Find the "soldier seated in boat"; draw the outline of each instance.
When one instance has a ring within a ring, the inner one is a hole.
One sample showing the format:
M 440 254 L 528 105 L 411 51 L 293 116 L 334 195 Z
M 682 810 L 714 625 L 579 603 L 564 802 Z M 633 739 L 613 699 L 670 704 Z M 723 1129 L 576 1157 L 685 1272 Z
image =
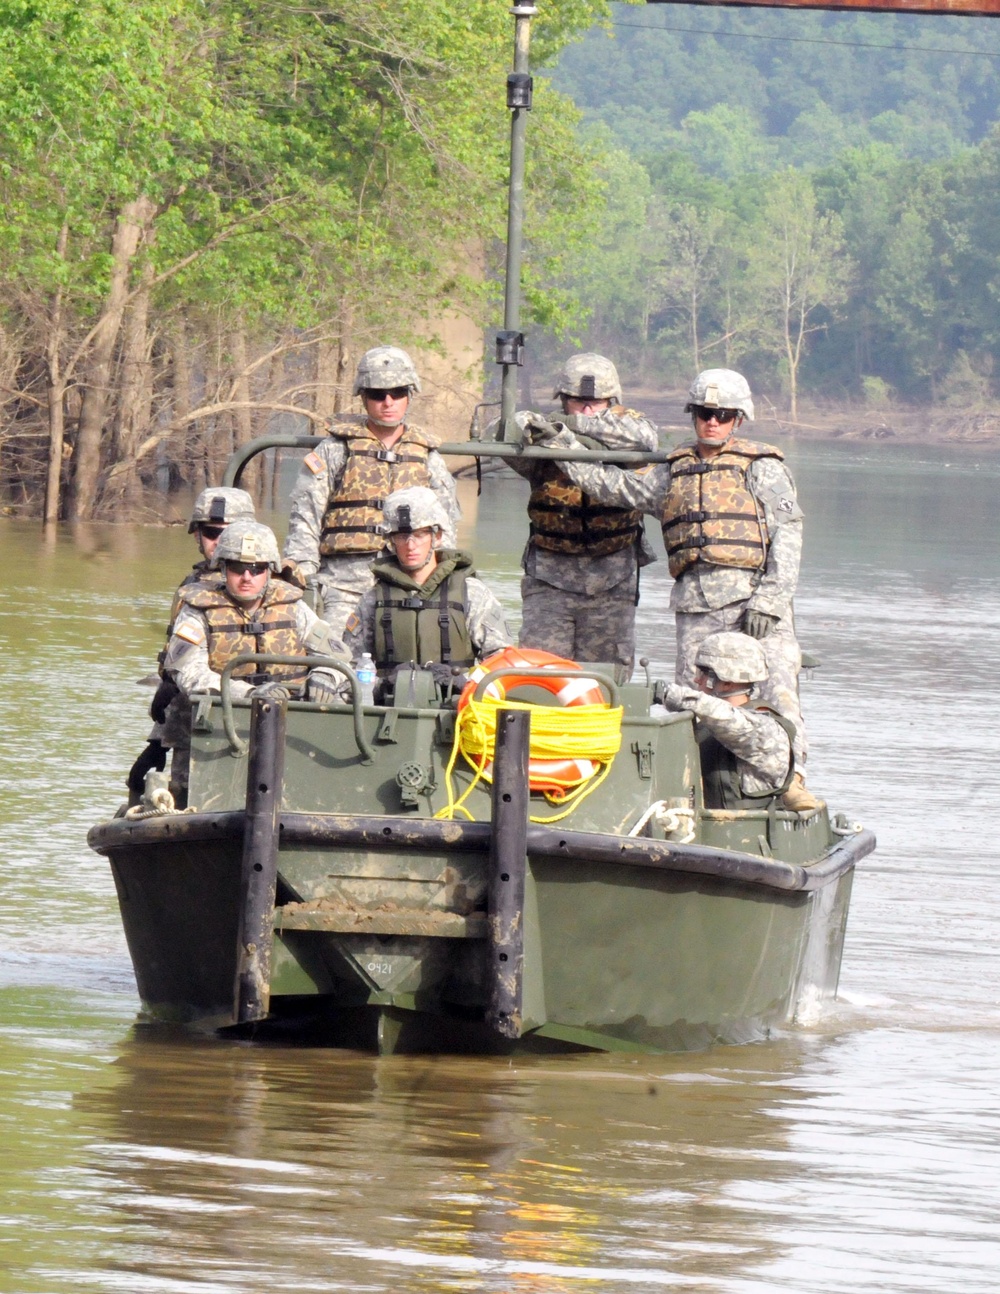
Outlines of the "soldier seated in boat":
M 186 700 L 196 693 L 220 692 L 222 668 L 240 654 L 327 655 L 344 657 L 343 647 L 328 625 L 305 605 L 299 585 L 280 577 L 283 569 L 275 536 L 266 525 L 244 518 L 229 525 L 217 542 L 214 558 L 220 577 L 183 586 L 178 592 L 179 608 L 164 659 L 164 672 Z M 308 676 L 308 700 L 331 699 L 341 679 L 333 671 L 312 670 L 296 665 L 269 665 L 264 668 L 247 663 L 232 671 L 232 697 L 237 698 L 263 694 L 284 698 L 303 694 Z M 176 750 L 170 777 L 175 799 L 186 790 L 187 765 L 180 766 Z
M 242 489 L 226 487 L 211 487 L 202 491 L 194 502 L 187 533 L 194 535 L 201 558 L 182 581 L 173 598 L 166 634 L 168 643 L 181 605 L 180 597 L 182 590 L 196 584 L 220 585 L 223 580 L 214 565 L 214 553 L 219 540 L 227 526 L 239 518 L 256 519 L 252 497 Z M 189 737 L 185 706 L 178 701 L 179 690 L 174 682 L 162 674 L 166 647 L 158 656 L 158 668 L 161 680 L 150 706 L 150 713 L 153 723 L 147 746 L 130 769 L 127 780 L 131 803 L 137 803 L 143 792 L 146 772 L 165 770 L 168 751 L 179 746 L 186 747 Z
M 709 635 L 700 643 L 696 656 L 695 689 L 674 682 L 665 686 L 664 705 L 670 710 L 687 710 L 696 716 L 695 734 L 699 745 L 705 806 L 714 809 L 760 809 L 780 799 L 790 784 L 794 771 L 793 741 L 794 728 L 790 721 L 755 700 L 756 685 L 768 679 L 768 666 L 760 643 L 744 633 L 729 631 Z
M 397 670 L 411 664 L 430 667 L 445 696 L 457 686 L 474 662 L 513 643 L 498 599 L 474 573 L 472 557 L 468 553 L 442 546 L 449 518 L 431 489 L 424 487 L 409 487 L 390 494 L 383 505 L 386 552 L 372 566 L 376 586 L 365 593 L 356 611 L 348 618 L 345 637 L 347 651 L 356 663 L 365 652 L 373 657 L 380 682 L 376 699 L 389 698 Z

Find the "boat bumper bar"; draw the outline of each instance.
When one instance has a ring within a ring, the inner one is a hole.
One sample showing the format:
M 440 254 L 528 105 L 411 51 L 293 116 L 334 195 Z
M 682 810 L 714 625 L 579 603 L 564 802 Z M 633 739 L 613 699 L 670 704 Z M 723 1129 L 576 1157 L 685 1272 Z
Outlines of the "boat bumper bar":
M 573 859 L 697 874 L 791 892 L 817 890 L 834 880 L 874 850 L 877 841 L 869 829 L 841 839 L 815 861 L 807 864 L 790 864 L 745 853 L 706 846 L 598 833 L 559 830 L 542 824 L 528 824 L 526 836 L 528 857 Z M 486 853 L 491 849 L 492 827 L 488 822 L 442 821 L 399 816 L 321 814 L 284 811 L 279 816 L 282 847 L 297 846 L 405 850 Z M 135 820 L 117 819 L 91 828 L 87 841 L 97 853 L 107 854 L 126 846 L 243 837 L 245 812 L 240 810 L 218 813 L 194 813 Z

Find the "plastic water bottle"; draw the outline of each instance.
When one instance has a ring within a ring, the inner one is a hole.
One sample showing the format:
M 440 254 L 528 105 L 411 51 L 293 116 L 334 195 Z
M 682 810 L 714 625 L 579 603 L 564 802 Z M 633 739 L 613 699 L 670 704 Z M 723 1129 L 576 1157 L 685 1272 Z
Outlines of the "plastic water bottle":
M 376 676 L 376 665 L 370 653 L 365 652 L 360 659 L 356 671 L 357 677 L 361 687 L 362 701 L 363 705 L 372 705 L 374 701 L 374 688 Z

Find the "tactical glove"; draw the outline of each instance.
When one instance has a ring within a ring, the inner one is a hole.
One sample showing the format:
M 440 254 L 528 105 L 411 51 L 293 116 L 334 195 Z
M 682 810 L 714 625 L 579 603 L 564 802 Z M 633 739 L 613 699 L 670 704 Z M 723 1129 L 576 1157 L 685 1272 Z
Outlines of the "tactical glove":
M 285 684 L 276 680 L 271 680 L 254 687 L 248 694 L 250 698 L 261 698 L 277 702 L 288 701 L 292 694 L 291 689 Z
M 278 578 L 303 591 L 307 588 L 307 577 L 294 559 L 283 558 L 281 567 L 277 575 Z
M 172 679 L 164 677 L 159 684 L 150 705 L 150 716 L 156 723 L 161 725 L 166 722 L 166 712 L 169 705 L 179 693 L 180 689 Z
M 742 627 L 744 633 L 753 638 L 759 640 L 765 638 L 778 624 L 780 617 L 765 612 L 748 609 L 744 614 Z
M 307 700 L 323 705 L 332 705 L 340 703 L 342 699 L 341 690 L 346 681 L 344 676 L 339 674 L 335 671 L 318 667 L 310 672 L 307 684 Z
M 167 750 L 159 740 L 154 739 L 150 741 L 146 747 L 133 764 L 127 776 L 127 785 L 130 792 L 133 796 L 140 797 L 144 791 L 146 773 L 152 770 L 163 772 L 166 766 L 167 758 Z

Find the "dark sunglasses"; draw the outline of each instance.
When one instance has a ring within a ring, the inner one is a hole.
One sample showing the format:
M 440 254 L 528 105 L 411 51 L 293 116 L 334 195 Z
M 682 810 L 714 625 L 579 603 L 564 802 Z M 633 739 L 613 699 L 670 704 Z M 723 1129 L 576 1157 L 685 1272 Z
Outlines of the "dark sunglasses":
M 375 402 L 382 402 L 388 397 L 398 400 L 408 397 L 410 389 L 407 385 L 393 388 L 366 388 L 364 392 L 365 398 L 370 399 Z
M 227 569 L 238 575 L 247 574 L 254 576 L 258 576 L 268 571 L 269 567 L 267 562 L 249 563 L 238 561 L 232 561 L 226 560 Z
M 209 539 L 218 539 L 224 532 L 226 526 L 202 525 L 198 526 L 201 535 Z
M 713 417 L 721 424 L 727 424 L 734 421 L 739 415 L 739 411 L 734 409 L 723 409 L 699 405 L 692 405 L 692 411 L 696 417 L 706 422 Z

